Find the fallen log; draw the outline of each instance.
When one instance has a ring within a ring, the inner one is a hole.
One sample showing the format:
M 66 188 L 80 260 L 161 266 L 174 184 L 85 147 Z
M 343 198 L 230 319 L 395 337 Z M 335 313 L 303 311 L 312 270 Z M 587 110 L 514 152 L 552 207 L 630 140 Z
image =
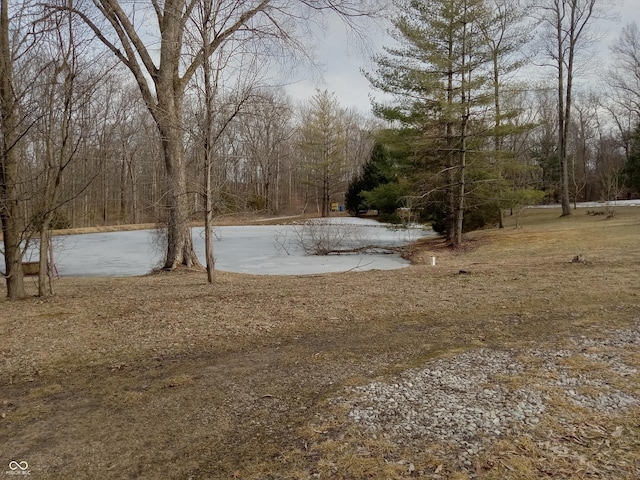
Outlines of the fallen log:
M 353 254 L 361 253 L 372 254 L 388 254 L 401 253 L 406 250 L 406 246 L 388 246 L 370 245 L 365 246 L 346 249 L 333 249 L 320 252 L 316 253 L 316 255 L 330 255 Z

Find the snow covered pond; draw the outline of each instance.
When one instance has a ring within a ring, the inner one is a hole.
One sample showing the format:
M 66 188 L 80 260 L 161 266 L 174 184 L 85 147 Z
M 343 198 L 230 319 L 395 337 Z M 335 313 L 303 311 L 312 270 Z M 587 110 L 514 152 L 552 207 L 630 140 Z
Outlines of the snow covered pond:
M 279 274 L 292 275 L 353 270 L 392 269 L 404 267 L 409 263 L 396 254 L 360 254 L 317 256 L 306 256 L 299 241 L 302 225 L 266 225 L 262 226 L 232 226 L 215 228 L 214 255 L 216 259 L 216 269 L 224 271 L 257 274 Z M 150 230 L 73 235 L 54 237 L 54 253 L 57 270 L 61 276 L 120 276 L 143 275 L 162 263 L 164 249 L 160 250 L 154 244 L 155 232 Z M 329 228 L 340 234 L 347 231 L 360 246 L 371 245 L 402 246 L 421 237 L 435 235 L 432 231 L 419 228 L 395 229 L 371 220 L 343 217 L 332 219 Z M 193 228 L 194 247 L 198 256 L 204 264 L 204 234 L 202 228 Z

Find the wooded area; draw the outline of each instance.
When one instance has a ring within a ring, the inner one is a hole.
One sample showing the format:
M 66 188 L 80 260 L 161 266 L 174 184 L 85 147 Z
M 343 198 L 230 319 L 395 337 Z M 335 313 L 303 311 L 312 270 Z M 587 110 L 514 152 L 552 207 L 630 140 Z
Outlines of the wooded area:
M 393 189 L 406 199 L 402 206 L 421 209 L 453 246 L 462 243 L 462 233 L 488 224 L 502 224 L 502 212 L 540 201 L 562 204 L 562 216 L 571 215 L 571 203 L 588 200 L 609 200 L 638 194 L 639 184 L 630 181 L 630 161 L 638 152 L 629 141 L 638 124 L 637 98 L 640 91 L 638 43 L 640 38 L 636 24 L 629 24 L 613 49 L 614 56 L 613 71 L 602 75 L 599 80 L 586 82 L 584 65 L 596 38 L 593 23 L 611 16 L 605 0 L 543 0 L 527 2 L 500 0 L 444 0 L 435 2 L 408 1 L 392 22 L 393 46 L 385 47 L 385 53 L 376 57 L 377 69 L 366 74 L 373 87 L 393 96 L 394 101 L 374 104 L 374 112 L 391 125 L 377 138 L 387 147 L 385 164 L 397 166 L 394 173 L 382 167 L 383 186 L 369 194 L 368 205 L 387 204 Z M 405 171 L 398 170 L 398 158 L 404 160 Z
M 157 223 L 167 226 L 166 269 L 197 265 L 189 229 L 193 221 L 204 221 L 209 229 L 215 217 L 241 212 L 295 213 L 314 211 L 328 216 L 331 202 L 343 202 L 349 186 L 366 174 L 365 163 L 384 157 L 381 178 L 353 193 L 362 208 L 407 207 L 419 210 L 455 244 L 462 242 L 462 232 L 480 223 L 501 223 L 501 211 L 539 200 L 562 203 L 565 216 L 572 201 L 607 200 L 639 194 L 640 33 L 636 24 L 628 24 L 611 50 L 612 64 L 599 85 L 577 84 L 576 59 L 588 54 L 592 22 L 605 14 L 605 0 L 541 0 L 528 4 L 503 0 L 453 0 L 397 2 L 388 50 L 376 59 L 380 69 L 366 74 L 374 87 L 390 94 L 394 100 L 373 105 L 377 119 L 341 107 L 332 92 L 318 90 L 304 105 L 296 104 L 276 82 L 274 72 L 308 56 L 304 39 L 314 18 L 327 12 L 340 17 L 349 28 L 359 29 L 358 20 L 380 16 L 375 3 L 291 0 L 239 2 L 232 0 L 175 0 L 126 3 L 112 0 L 41 2 L 0 2 L 0 106 L 1 110 L 0 203 L 8 297 L 24 297 L 22 257 L 25 241 L 40 237 L 40 295 L 47 294 L 47 240 L 51 229 L 133 223 Z M 523 80 L 523 67 L 550 65 L 548 79 Z

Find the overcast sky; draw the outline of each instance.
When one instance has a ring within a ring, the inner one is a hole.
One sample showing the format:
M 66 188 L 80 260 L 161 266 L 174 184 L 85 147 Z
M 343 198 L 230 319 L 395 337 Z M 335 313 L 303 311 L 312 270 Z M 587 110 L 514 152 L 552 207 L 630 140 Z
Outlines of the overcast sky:
M 321 78 L 317 73 L 307 74 L 305 78 L 289 85 L 286 90 L 294 99 L 302 101 L 310 98 L 317 88 L 335 93 L 342 107 L 347 108 L 355 108 L 364 113 L 369 113 L 371 108 L 370 95 L 381 95 L 370 88 L 368 81 L 359 72 L 363 68 L 371 72 L 375 67 L 369 56 L 353 38 L 349 39 L 344 27 L 338 22 L 331 22 L 325 36 L 319 41 L 318 59 L 324 68 L 324 74 Z M 597 47 L 599 57 L 602 61 L 593 62 L 592 68 L 594 71 L 606 64 L 609 45 L 618 38 L 623 25 L 634 21 L 640 25 L 640 0 L 617 0 L 617 6 L 611 11 L 618 11 L 620 20 L 616 21 L 599 21 L 597 26 L 603 38 Z M 372 27 L 367 30 L 371 33 L 371 45 L 374 51 L 380 51 L 380 46 L 384 45 L 387 34 L 382 28 Z M 300 72 L 297 77 L 305 77 L 304 72 Z

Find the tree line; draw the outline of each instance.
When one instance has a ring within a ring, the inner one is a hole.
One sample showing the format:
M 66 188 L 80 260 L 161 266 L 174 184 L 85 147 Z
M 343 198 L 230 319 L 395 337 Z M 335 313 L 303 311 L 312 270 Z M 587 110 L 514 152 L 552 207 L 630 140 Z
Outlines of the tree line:
M 461 244 L 463 232 L 489 224 L 502 224 L 502 213 L 539 201 L 561 203 L 563 215 L 570 215 L 577 201 L 611 200 L 638 195 L 637 168 L 638 144 L 631 141 L 638 132 L 640 81 L 638 76 L 640 36 L 636 23 L 627 24 L 610 51 L 613 59 L 610 70 L 602 71 L 599 79 L 580 77 L 595 40 L 594 21 L 607 18 L 609 3 L 597 0 L 536 0 L 529 2 L 502 0 L 441 0 L 430 2 L 406 0 L 392 21 L 392 41 L 376 59 L 377 69 L 365 74 L 374 88 L 387 94 L 388 100 L 374 104 L 374 113 L 388 125 L 376 136 L 380 144 L 361 175 L 351 183 L 347 197 L 350 212 L 375 207 L 391 214 L 397 206 L 408 207 L 433 223 L 452 245 Z
M 316 209 L 326 215 L 329 201 L 344 192 L 349 177 L 366 158 L 370 135 L 370 121 L 337 105 L 334 94 L 320 91 L 304 106 L 295 105 L 280 90 L 264 81 L 272 72 L 311 55 L 303 39 L 319 16 L 331 13 L 356 30 L 358 20 L 376 15 L 374 2 L 274 0 L 240 2 L 229 0 L 122 2 L 108 0 L 86 2 L 65 1 L 53 2 L 2 2 L 0 29 L 2 136 L 0 183 L 0 218 L 2 222 L 8 297 L 17 298 L 25 296 L 22 259 L 26 241 L 38 237 L 40 246 L 40 295 L 47 294 L 48 237 L 52 228 L 120 223 L 154 222 L 166 226 L 165 269 L 198 266 L 190 231 L 193 220 L 204 220 L 208 234 L 214 217 L 249 209 L 273 213 Z M 211 237 L 207 238 L 209 281 L 214 281 Z M 332 133 L 310 124 L 324 121 Z
M 166 229 L 165 270 L 198 265 L 189 231 L 193 221 L 205 222 L 208 280 L 213 283 L 214 260 L 210 232 L 216 217 L 249 210 L 272 213 L 314 211 L 328 216 L 332 203 L 345 199 L 355 213 L 367 207 L 390 213 L 407 206 L 424 216 L 455 245 L 462 240 L 462 232 L 491 222 L 500 223 L 503 211 L 536 201 L 560 202 L 567 216 L 572 202 L 637 194 L 640 87 L 638 76 L 640 35 L 636 24 L 628 24 L 612 49 L 613 66 L 598 89 L 578 88 L 579 66 L 593 38 L 590 27 L 606 7 L 604 0 L 449 0 L 396 2 L 386 52 L 376 57 L 377 70 L 365 73 L 371 84 L 393 100 L 373 104 L 374 119 L 341 107 L 332 93 L 318 90 L 304 105 L 296 104 L 269 78 L 310 56 L 306 39 L 318 17 L 330 12 L 362 35 L 361 21 L 389 14 L 374 2 L 274 0 L 180 0 L 125 2 L 111 0 L 38 2 L 1 0 L 0 31 L 0 206 L 8 297 L 25 296 L 22 260 L 26 241 L 40 239 L 40 295 L 51 291 L 47 245 L 51 229 L 126 223 L 161 223 Z M 535 81 L 523 78 L 523 67 L 536 64 L 552 73 Z

